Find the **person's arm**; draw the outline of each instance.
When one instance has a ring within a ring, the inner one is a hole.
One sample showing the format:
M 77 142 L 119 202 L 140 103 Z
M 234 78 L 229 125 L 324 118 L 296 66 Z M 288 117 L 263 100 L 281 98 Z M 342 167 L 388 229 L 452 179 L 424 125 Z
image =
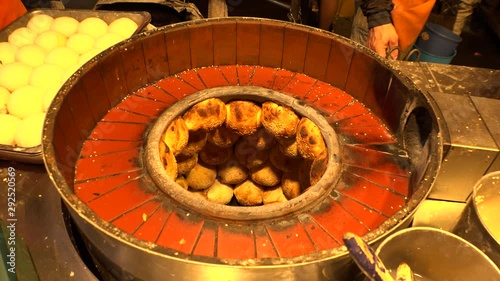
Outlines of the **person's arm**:
M 338 1 L 336 0 L 320 0 L 319 3 L 319 12 L 320 16 L 319 21 L 319 28 L 330 31 L 329 29 L 333 22 L 333 20 L 337 12 Z
M 360 7 L 364 14 L 367 18 L 369 30 L 367 42 L 367 46 L 381 56 L 386 57 L 387 49 L 398 46 L 398 35 L 392 23 L 390 12 L 392 11 L 394 4 L 393 6 L 392 0 L 361 0 Z M 397 51 L 391 53 L 392 59 L 397 59 L 398 55 Z

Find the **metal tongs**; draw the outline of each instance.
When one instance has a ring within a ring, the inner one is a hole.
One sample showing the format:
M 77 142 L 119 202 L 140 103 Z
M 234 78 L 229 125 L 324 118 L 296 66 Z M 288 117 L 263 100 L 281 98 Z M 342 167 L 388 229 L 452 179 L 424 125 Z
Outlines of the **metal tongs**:
M 399 46 L 397 46 L 393 47 L 387 48 L 386 53 L 386 59 L 392 59 L 391 54 L 395 51 L 397 50 L 398 52 L 398 56 L 397 60 L 406 61 L 408 61 L 413 54 L 416 54 L 416 59 L 413 61 L 418 62 L 420 59 L 420 51 L 417 49 L 413 49 L 407 53 L 404 57 L 400 58 L 402 52 Z
M 363 273 L 372 281 L 414 281 L 414 275 L 410 267 L 404 262 L 399 265 L 397 270 L 396 279 L 393 278 L 389 271 L 385 266 L 382 261 L 376 254 L 372 248 L 360 237 L 352 233 L 345 233 L 343 236 L 343 240 L 348 250 L 350 255 Z

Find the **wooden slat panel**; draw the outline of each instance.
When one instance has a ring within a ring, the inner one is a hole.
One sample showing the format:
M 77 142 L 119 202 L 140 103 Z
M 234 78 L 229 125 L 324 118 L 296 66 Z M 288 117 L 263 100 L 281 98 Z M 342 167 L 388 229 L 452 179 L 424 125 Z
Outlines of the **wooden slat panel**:
M 261 37 L 260 44 L 259 65 L 271 67 L 276 68 L 280 68 L 282 64 L 284 37 L 285 23 L 271 23 L 271 22 L 261 26 Z
M 213 65 L 214 61 L 214 45 L 212 31 L 212 24 L 198 24 L 188 26 L 189 30 L 190 37 L 191 65 L 193 68 L 204 67 Z
M 303 72 L 305 61 L 306 52 L 309 32 L 304 28 L 292 26 L 286 26 L 284 34 L 284 44 L 283 51 L 282 68 L 290 70 L 297 72 Z
M 222 22 L 213 22 L 213 33 L 214 55 L 214 65 L 231 65 L 236 64 L 236 21 L 224 21 Z
M 237 60 L 237 64 L 248 65 L 257 65 L 259 62 L 260 35 L 260 23 L 253 21 L 245 21 L 237 21 Z
M 168 60 L 169 66 L 170 74 L 174 74 L 192 68 L 191 61 L 190 41 L 189 30 L 186 28 L 176 28 L 178 29 L 169 30 L 165 35 L 167 47 Z
M 146 58 L 145 59 L 146 69 L 148 82 L 151 83 L 156 81 L 169 75 L 169 66 L 167 52 L 167 48 L 165 40 L 165 33 L 160 32 L 153 35 L 141 38 L 141 41 Z

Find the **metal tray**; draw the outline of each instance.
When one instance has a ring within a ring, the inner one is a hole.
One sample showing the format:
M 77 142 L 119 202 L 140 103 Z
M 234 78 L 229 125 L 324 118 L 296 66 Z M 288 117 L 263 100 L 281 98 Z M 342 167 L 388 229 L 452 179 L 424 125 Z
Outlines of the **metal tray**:
M 28 12 L 10 24 L 0 31 L 0 42 L 4 42 L 8 40 L 8 36 L 17 28 L 26 26 L 29 20 L 34 16 L 40 14 L 46 14 L 54 17 L 67 16 L 72 17 L 79 21 L 83 20 L 90 17 L 96 17 L 100 18 L 109 24 L 116 19 L 123 17 L 127 17 L 137 23 L 138 27 L 134 34 L 140 33 L 151 21 L 151 15 L 147 12 L 143 11 L 133 12 L 89 10 L 64 10 L 46 9 L 37 9 Z M 43 162 L 41 145 L 36 147 L 26 148 L 17 147 L 0 144 L 0 159 L 17 161 L 22 162 L 38 164 L 42 164 Z

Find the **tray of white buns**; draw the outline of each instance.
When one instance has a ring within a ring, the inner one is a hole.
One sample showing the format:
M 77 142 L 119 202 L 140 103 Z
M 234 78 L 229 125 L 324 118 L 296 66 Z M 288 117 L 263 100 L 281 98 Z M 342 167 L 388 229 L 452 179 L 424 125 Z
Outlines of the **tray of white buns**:
M 67 79 L 85 63 L 106 49 L 142 31 L 150 22 L 152 16 L 146 12 L 124 12 L 116 11 L 39 9 L 30 11 L 0 31 L 0 159 L 31 163 L 43 163 L 41 144 L 43 126 L 45 115 L 53 99 Z

